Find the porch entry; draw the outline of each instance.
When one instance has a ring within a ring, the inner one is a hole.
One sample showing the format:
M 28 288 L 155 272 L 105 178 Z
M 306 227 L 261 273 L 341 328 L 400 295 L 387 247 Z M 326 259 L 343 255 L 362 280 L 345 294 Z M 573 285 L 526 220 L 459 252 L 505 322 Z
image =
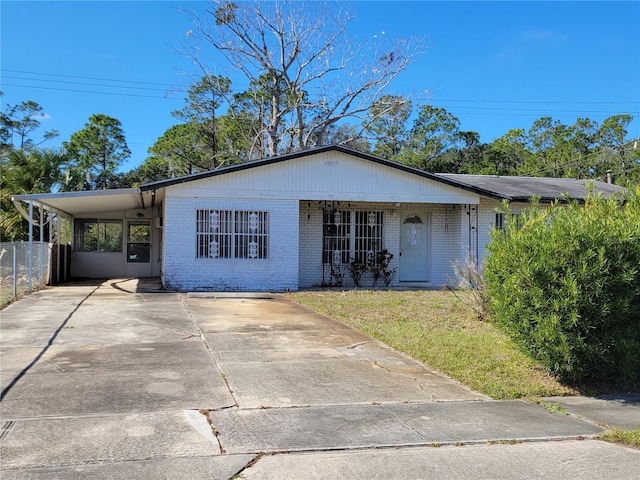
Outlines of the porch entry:
M 427 282 L 429 278 L 428 273 L 428 220 L 427 213 L 423 212 L 404 213 L 401 218 L 400 237 L 399 282 Z

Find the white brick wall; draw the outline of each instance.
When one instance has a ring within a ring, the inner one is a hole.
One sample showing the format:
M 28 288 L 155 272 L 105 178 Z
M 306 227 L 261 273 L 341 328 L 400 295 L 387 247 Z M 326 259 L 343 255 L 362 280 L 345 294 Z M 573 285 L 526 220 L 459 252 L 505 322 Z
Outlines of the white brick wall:
M 298 290 L 298 254 L 299 220 L 298 201 L 285 201 L 246 199 L 194 198 L 175 196 L 166 197 L 164 206 L 165 224 L 163 279 L 165 287 L 185 291 L 273 291 Z M 265 259 L 250 259 L 196 258 L 196 213 L 198 209 L 249 210 L 269 211 L 269 257 Z
M 399 267 L 400 233 L 400 224 L 403 213 L 412 212 L 419 212 L 426 216 L 429 229 L 428 285 L 433 286 L 448 284 L 453 276 L 452 261 L 457 258 L 464 258 L 465 246 L 468 237 L 467 233 L 468 221 L 462 205 L 421 204 L 404 204 L 399 207 L 388 203 L 351 203 L 349 210 L 375 210 L 384 212 L 384 247 L 394 255 L 392 266 Z M 301 201 L 300 206 L 300 230 L 299 287 L 305 288 L 322 286 L 323 281 L 328 284 L 331 279 L 327 268 L 323 276 L 322 259 L 322 208 L 317 201 Z M 353 280 L 344 266 L 343 287 L 353 287 Z M 362 287 L 370 287 L 372 283 L 370 277 L 363 277 Z M 390 286 L 399 286 L 400 271 Z
M 479 262 L 483 262 L 488 252 L 486 250 L 486 246 L 490 241 L 490 232 L 493 226 L 495 226 L 496 214 L 496 209 L 500 206 L 500 202 L 494 200 L 482 198 L 480 202 L 479 208 L 478 225 L 479 231 L 478 252 Z M 526 208 L 530 207 L 530 205 L 526 203 L 513 203 L 508 206 L 513 214 L 519 214 Z
M 463 205 L 433 205 L 430 218 L 431 240 L 430 249 L 430 258 L 431 270 L 429 279 L 432 286 L 440 286 L 452 283 L 453 276 L 452 261 L 459 259 L 461 254 L 464 250 L 463 243 L 466 239 L 467 225 L 467 218 Z
M 164 282 L 167 287 L 184 291 L 281 291 L 322 286 L 323 281 L 328 284 L 331 280 L 328 270 L 323 273 L 322 256 L 322 207 L 318 201 L 201 198 L 176 196 L 167 196 L 164 207 L 165 237 L 163 264 Z M 400 222 L 404 212 L 422 212 L 428 221 L 429 234 L 428 285 L 435 287 L 453 283 L 454 278 L 452 263 L 455 259 L 464 259 L 469 245 L 468 220 L 465 205 L 449 204 L 404 204 L 398 207 L 390 203 L 351 202 L 347 208 L 351 210 L 375 210 L 384 212 L 384 247 L 394 255 L 392 266 L 399 267 Z M 196 259 L 195 216 L 198 209 L 252 210 L 269 211 L 269 259 Z M 478 251 L 482 261 L 490 229 L 494 222 L 496 202 L 483 199 L 478 210 Z M 343 268 L 343 287 L 348 288 L 354 286 L 345 264 Z M 371 278 L 364 277 L 362 287 L 371 287 Z M 399 286 L 400 271 L 390 286 Z

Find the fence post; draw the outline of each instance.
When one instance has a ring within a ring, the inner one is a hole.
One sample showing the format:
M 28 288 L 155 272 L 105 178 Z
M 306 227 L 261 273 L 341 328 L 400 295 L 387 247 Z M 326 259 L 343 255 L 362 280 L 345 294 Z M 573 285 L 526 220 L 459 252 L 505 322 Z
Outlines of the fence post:
M 13 298 L 17 297 L 17 279 L 18 275 L 17 268 L 17 252 L 16 245 L 14 242 L 12 246 L 13 254 L 12 270 L 13 276 Z

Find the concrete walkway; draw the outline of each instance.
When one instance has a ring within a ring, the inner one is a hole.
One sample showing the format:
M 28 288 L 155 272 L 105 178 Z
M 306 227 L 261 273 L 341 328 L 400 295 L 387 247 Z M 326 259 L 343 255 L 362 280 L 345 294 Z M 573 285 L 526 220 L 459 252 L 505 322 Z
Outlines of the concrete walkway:
M 240 472 L 241 478 L 385 478 L 636 478 L 640 467 L 640 451 L 595 440 L 609 426 L 640 427 L 640 398 L 600 400 L 577 398 L 546 399 L 564 408 L 570 414 L 551 414 L 541 406 L 520 401 L 493 401 L 341 324 L 296 305 L 277 295 L 267 299 L 260 295 L 217 296 L 158 292 L 153 284 L 126 279 L 72 284 L 33 293 L 1 311 L 0 380 L 2 388 L 1 473 L 2 479 L 51 478 L 114 478 L 229 479 Z

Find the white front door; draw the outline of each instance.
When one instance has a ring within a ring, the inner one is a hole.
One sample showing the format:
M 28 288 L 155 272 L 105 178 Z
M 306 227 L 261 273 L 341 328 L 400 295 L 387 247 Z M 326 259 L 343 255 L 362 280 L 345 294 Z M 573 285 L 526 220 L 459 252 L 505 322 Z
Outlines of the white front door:
M 407 213 L 402 215 L 402 222 L 400 230 L 399 282 L 428 282 L 428 226 L 426 213 Z

